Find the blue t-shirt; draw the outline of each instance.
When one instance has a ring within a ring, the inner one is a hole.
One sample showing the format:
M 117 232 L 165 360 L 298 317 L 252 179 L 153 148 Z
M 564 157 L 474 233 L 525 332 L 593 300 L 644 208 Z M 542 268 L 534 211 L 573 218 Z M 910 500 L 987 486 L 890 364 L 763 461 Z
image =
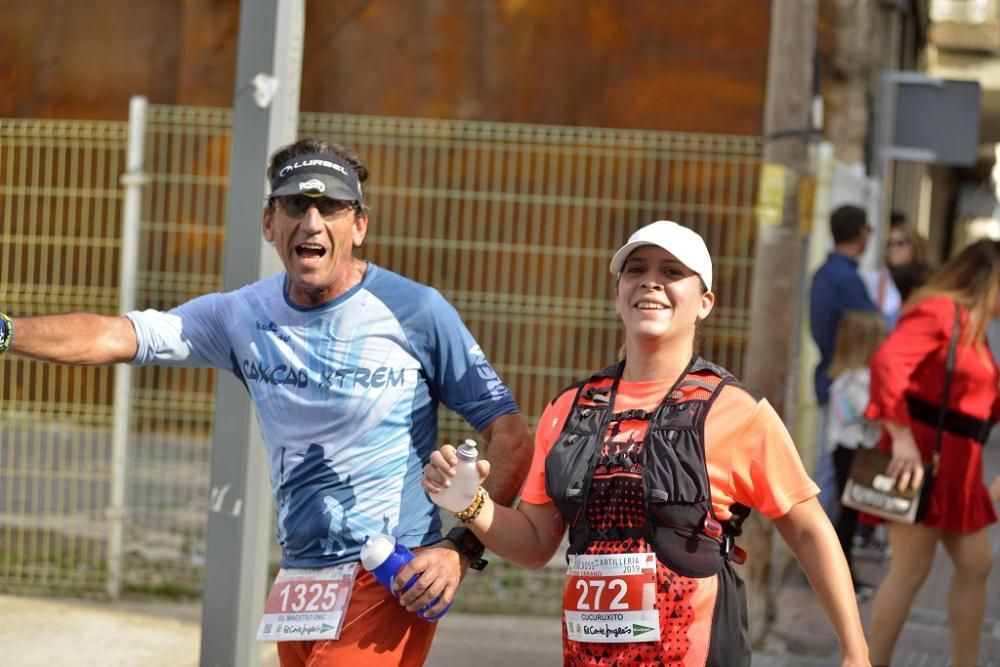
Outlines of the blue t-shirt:
M 857 270 L 857 262 L 839 252 L 831 252 L 826 261 L 814 274 L 810 291 L 810 325 L 812 336 L 820 351 L 820 360 L 815 370 L 814 385 L 818 403 L 824 406 L 828 401 L 832 379 L 828 377 L 827 370 L 832 360 L 837 328 L 844 312 L 848 310 L 877 311 Z
M 151 310 L 127 313 L 136 331 L 139 349 L 132 363 L 214 367 L 231 371 L 244 383 L 252 398 L 266 447 L 277 512 L 277 538 L 283 549 L 282 567 L 320 567 L 357 560 L 364 536 L 376 533 L 392 534 L 411 549 L 440 539 L 440 518 L 420 484 L 422 469 L 437 446 L 437 408 L 439 400 L 466 419 L 479 432 L 500 416 L 518 411 L 512 397 L 453 308 L 436 290 L 369 263 L 361 283 L 333 301 L 311 308 L 300 308 L 287 299 L 284 273 L 231 292 L 205 295 L 165 312 Z

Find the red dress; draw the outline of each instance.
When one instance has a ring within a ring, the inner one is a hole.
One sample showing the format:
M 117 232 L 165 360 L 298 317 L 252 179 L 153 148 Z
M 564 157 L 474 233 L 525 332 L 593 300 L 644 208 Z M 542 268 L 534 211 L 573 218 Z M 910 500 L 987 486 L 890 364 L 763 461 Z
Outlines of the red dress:
M 945 297 L 931 297 L 916 304 L 901 317 L 895 329 L 875 354 L 871 364 L 870 403 L 864 415 L 870 419 L 882 419 L 910 426 L 924 461 L 931 461 L 936 427 L 910 418 L 905 396 L 909 394 L 934 405 L 941 403 L 947 353 L 954 323 L 955 302 Z M 935 479 L 930 501 L 923 524 L 955 531 L 972 532 L 998 520 L 983 478 L 982 444 L 945 430 L 941 443 L 939 472 Z M 948 408 L 981 420 L 996 419 L 1000 414 L 1000 373 L 992 355 L 984 343 L 975 347 L 965 344 L 959 337 Z M 959 305 L 962 334 L 969 329 L 969 311 Z M 891 452 L 891 439 L 884 428 L 879 446 L 882 451 Z

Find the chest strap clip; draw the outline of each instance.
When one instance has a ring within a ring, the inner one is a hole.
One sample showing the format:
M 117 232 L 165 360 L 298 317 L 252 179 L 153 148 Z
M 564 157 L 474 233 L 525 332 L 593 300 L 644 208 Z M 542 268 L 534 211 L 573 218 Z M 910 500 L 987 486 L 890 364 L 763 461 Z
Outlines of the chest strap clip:
M 630 409 L 614 413 L 611 417 L 611 421 L 616 422 L 621 422 L 631 420 L 650 420 L 652 414 L 642 409 Z

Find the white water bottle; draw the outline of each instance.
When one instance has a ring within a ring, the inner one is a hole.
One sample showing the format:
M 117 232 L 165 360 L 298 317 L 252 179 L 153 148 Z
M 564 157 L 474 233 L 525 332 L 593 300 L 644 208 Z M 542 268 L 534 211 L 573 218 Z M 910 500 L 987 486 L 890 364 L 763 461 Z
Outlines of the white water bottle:
M 449 486 L 438 493 L 430 494 L 431 499 L 435 504 L 452 512 L 460 512 L 468 508 L 475 498 L 479 483 L 479 476 L 476 465 L 478 455 L 477 444 L 474 440 L 468 439 L 456 449 L 458 460 L 456 472 Z

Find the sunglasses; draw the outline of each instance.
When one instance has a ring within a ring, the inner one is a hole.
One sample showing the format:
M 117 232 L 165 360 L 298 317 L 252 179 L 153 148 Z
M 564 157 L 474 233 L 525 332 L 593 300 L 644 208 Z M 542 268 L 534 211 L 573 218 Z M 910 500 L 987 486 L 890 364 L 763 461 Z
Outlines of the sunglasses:
M 272 198 L 282 210 L 286 214 L 293 218 L 299 218 L 304 217 L 310 208 L 315 206 L 321 217 L 327 218 L 338 217 L 345 214 L 351 209 L 357 210 L 359 207 L 357 201 L 332 199 L 327 197 L 312 197 L 304 195 L 286 195 Z

